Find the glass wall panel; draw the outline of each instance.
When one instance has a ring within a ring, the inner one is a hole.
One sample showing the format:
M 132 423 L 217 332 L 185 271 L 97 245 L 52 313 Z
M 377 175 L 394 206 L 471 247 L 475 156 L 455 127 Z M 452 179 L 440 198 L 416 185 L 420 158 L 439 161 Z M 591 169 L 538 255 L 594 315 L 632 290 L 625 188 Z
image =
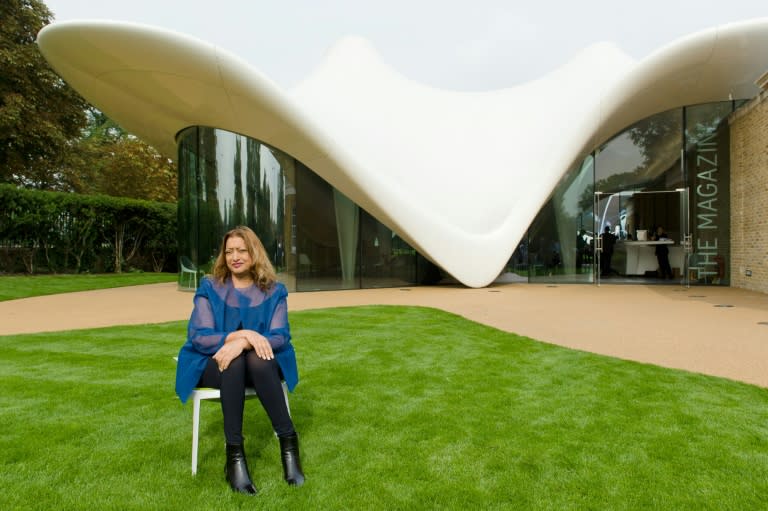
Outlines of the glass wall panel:
M 595 166 L 595 191 L 609 193 L 626 190 L 673 190 L 683 185 L 683 177 L 680 162 L 682 146 L 682 109 L 676 109 L 658 114 L 638 122 L 607 143 L 597 151 Z
M 295 215 L 296 205 L 296 161 L 290 156 L 263 144 L 263 150 L 268 150 L 277 162 L 281 170 L 283 193 L 276 199 L 283 202 L 277 205 L 277 213 L 282 218 L 275 224 L 276 230 L 276 240 L 274 248 L 275 252 L 272 259 L 280 280 L 292 291 L 296 289 L 296 277 L 298 265 L 298 258 L 296 246 L 296 219 Z
M 389 270 L 391 277 L 393 286 L 408 285 L 412 285 L 418 283 L 418 271 L 419 257 L 423 257 L 418 252 L 400 237 L 392 233 L 391 246 L 391 257 L 389 263 Z
M 496 281 L 501 282 L 527 281 L 529 276 L 528 259 L 528 231 L 520 241 L 507 263 L 507 265 L 500 276 Z
M 191 128 L 184 131 L 179 138 L 179 203 L 178 216 L 180 267 L 179 283 L 181 287 L 194 289 L 199 281 L 199 277 L 209 272 L 221 238 L 223 222 L 219 209 L 218 188 L 218 163 L 215 156 L 216 134 L 212 129 Z
M 556 188 L 553 195 L 559 242 L 561 251 L 562 271 L 563 275 L 569 276 L 568 281 L 587 282 L 592 280 L 592 245 L 594 233 L 590 232 L 590 228 L 593 224 L 592 191 L 594 184 L 594 159 L 590 154 L 564 178 Z
M 593 282 L 594 239 L 607 228 L 617 239 L 611 262 L 612 276 L 637 277 L 628 270 L 640 235 L 649 238 L 660 225 L 678 246 L 686 231 L 694 235 L 689 274 L 700 283 L 729 285 L 729 136 L 726 119 L 733 109 L 733 101 L 677 109 L 657 114 L 634 124 L 570 169 L 553 191 L 515 251 L 499 280 L 522 280 L 556 282 Z M 386 287 L 436 283 L 447 276 L 390 230 L 293 157 L 250 138 L 221 130 L 201 127 L 187 129 L 179 136 L 179 219 L 180 287 L 194 288 L 203 273 L 209 272 L 224 232 L 239 223 L 251 226 L 262 240 L 283 282 L 292 290 L 349 289 L 363 287 Z
M 197 140 L 198 146 L 197 184 L 198 188 L 197 196 L 198 206 L 197 230 L 198 266 L 200 270 L 209 274 L 218 251 L 221 238 L 225 232 L 222 207 L 225 206 L 219 198 L 219 162 L 216 157 L 216 149 L 218 140 L 226 137 L 226 133 L 208 128 L 199 128 Z
M 416 280 L 416 251 L 389 229 L 365 211 L 361 211 L 360 226 L 361 288 L 368 288 L 407 286 L 414 284 Z
M 729 212 L 730 184 L 728 116 L 738 102 L 721 102 L 677 109 L 655 115 L 634 124 L 608 142 L 594 154 L 594 186 L 590 187 L 587 169 L 591 163 L 589 159 L 570 171 L 560 183 L 529 228 L 527 239 L 521 240 L 505 271 L 522 275 L 528 270 L 530 281 L 566 282 L 578 279 L 578 268 L 589 269 L 590 240 L 607 229 L 616 239 L 607 274 L 616 282 L 629 282 L 638 277 L 644 282 L 656 274 L 657 260 L 652 238 L 658 227 L 662 227 L 670 239 L 669 255 L 676 282 L 685 273 L 699 283 L 729 285 L 728 262 L 730 251 Z M 686 233 L 692 233 L 693 255 L 686 257 L 682 242 Z M 580 234 L 573 239 L 569 233 L 575 230 Z
M 689 182 L 690 224 L 693 251 L 689 261 L 689 273 L 693 283 L 729 285 L 730 279 L 728 271 L 730 255 L 730 143 L 727 117 L 732 111 L 732 101 L 687 107 L 686 112 L 686 140 L 685 167 Z
M 676 190 L 685 187 L 685 178 L 681 162 L 683 134 L 683 109 L 673 109 L 639 121 L 601 147 L 595 154 L 595 221 L 593 231 L 599 236 L 604 233 L 603 250 L 599 254 L 602 275 L 607 278 L 635 279 L 653 277 L 657 270 L 656 246 L 653 237 L 660 226 L 674 243 L 669 248 L 671 264 L 679 277 L 683 267 L 680 193 Z
M 195 289 L 202 275 L 210 272 L 224 232 L 237 225 L 247 225 L 254 229 L 264 245 L 278 273 L 278 277 L 291 290 L 317 290 L 410 285 L 418 281 L 419 259 L 414 249 L 316 174 L 289 155 L 248 137 L 217 129 L 197 127 L 186 130 L 179 135 L 179 237 L 181 261 L 180 288 Z M 424 263 L 421 274 L 428 275 L 431 264 Z
M 296 205 L 297 275 L 297 291 L 340 289 L 346 289 L 359 287 L 353 267 L 346 279 L 342 278 L 342 264 L 340 250 L 340 237 L 337 228 L 336 201 L 333 187 L 297 160 L 296 165 L 296 180 L 297 198 Z M 345 204 L 342 204 L 342 214 L 348 223 L 354 223 L 355 208 L 344 209 Z
M 510 263 L 517 268 L 522 259 L 523 251 L 527 252 L 529 277 L 532 282 L 590 282 L 592 278 L 592 252 L 591 247 L 593 236 L 593 199 L 594 159 L 590 154 L 567 173 L 556 187 L 551 196 L 530 227 L 527 245 L 520 244 Z
M 186 287 L 194 287 L 195 283 L 190 271 L 197 277 L 211 272 L 222 236 L 228 230 L 238 225 L 247 225 L 257 233 L 271 258 L 280 278 L 291 290 L 294 286 L 288 263 L 295 270 L 295 260 L 286 255 L 285 241 L 290 235 L 289 215 L 285 209 L 293 204 L 288 192 L 296 189 L 291 184 L 293 159 L 256 141 L 243 136 L 217 129 L 200 127 L 187 129 L 179 136 L 179 230 L 180 250 L 183 266 L 179 282 Z
M 541 209 L 529 228 L 527 245 L 529 280 L 533 282 L 552 282 L 560 280 L 557 274 L 561 266 L 560 242 L 558 234 L 554 200 L 550 198 Z
M 180 260 L 179 265 L 180 270 L 178 284 L 182 289 L 196 289 L 200 276 L 199 267 L 197 226 L 198 218 L 198 199 L 197 144 L 198 128 L 190 128 L 180 136 L 178 156 L 178 195 L 179 199 L 177 208 L 178 224 L 178 247 Z

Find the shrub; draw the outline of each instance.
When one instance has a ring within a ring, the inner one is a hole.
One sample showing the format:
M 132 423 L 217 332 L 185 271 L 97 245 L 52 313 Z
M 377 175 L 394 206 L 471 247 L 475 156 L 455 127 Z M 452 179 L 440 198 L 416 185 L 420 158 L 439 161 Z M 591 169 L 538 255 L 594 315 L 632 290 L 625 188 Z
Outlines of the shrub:
M 177 249 L 176 234 L 176 204 L 153 202 L 100 195 L 88 195 L 20 189 L 10 185 L 0 185 L 0 203 L 4 205 L 0 215 L 0 272 L 13 273 L 21 269 L 30 274 L 43 272 L 56 273 L 69 273 L 135 270 L 176 272 Z

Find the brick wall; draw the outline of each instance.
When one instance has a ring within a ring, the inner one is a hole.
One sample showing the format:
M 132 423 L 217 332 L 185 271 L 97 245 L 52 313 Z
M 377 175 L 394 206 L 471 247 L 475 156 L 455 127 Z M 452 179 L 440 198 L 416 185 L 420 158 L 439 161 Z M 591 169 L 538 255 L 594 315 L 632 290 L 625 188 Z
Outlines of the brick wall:
M 768 293 L 768 90 L 764 90 L 756 97 L 730 117 L 731 203 L 731 260 L 730 264 L 731 286 Z M 750 270 L 752 276 L 746 276 Z

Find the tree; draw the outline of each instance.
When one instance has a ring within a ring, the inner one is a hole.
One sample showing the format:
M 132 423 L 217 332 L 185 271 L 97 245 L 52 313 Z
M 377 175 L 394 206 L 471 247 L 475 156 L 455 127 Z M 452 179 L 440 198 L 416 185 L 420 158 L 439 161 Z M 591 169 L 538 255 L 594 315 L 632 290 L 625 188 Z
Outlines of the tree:
M 79 137 L 86 122 L 86 102 L 50 68 L 36 45 L 36 36 L 40 29 L 51 22 L 52 14 L 42 1 L 36 0 L 3 0 L 0 4 L 0 181 L 41 189 L 61 189 L 62 185 L 58 169 L 68 154 L 73 141 Z
M 152 147 L 132 135 L 128 135 L 114 143 L 109 152 L 103 154 L 104 161 L 99 181 L 100 185 L 100 192 L 108 195 L 162 202 L 175 202 L 177 198 L 177 174 L 172 161 L 162 156 Z
M 87 113 L 88 122 L 80 140 L 75 143 L 74 149 L 64 163 L 62 170 L 62 181 L 72 191 L 85 194 L 99 194 L 162 202 L 175 202 L 177 195 L 177 173 L 173 162 L 159 154 L 155 149 L 129 133 L 96 109 L 90 108 Z

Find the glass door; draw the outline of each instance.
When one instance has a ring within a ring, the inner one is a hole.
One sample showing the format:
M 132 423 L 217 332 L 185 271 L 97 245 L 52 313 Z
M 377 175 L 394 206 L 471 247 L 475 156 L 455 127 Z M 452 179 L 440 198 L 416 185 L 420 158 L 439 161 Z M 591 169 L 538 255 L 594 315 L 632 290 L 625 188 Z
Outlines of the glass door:
M 690 246 L 690 230 L 688 216 L 688 198 L 687 189 L 657 191 L 643 190 L 628 190 L 594 193 L 594 262 L 593 269 L 595 282 L 636 283 L 676 283 L 687 277 L 688 269 L 688 250 Z

